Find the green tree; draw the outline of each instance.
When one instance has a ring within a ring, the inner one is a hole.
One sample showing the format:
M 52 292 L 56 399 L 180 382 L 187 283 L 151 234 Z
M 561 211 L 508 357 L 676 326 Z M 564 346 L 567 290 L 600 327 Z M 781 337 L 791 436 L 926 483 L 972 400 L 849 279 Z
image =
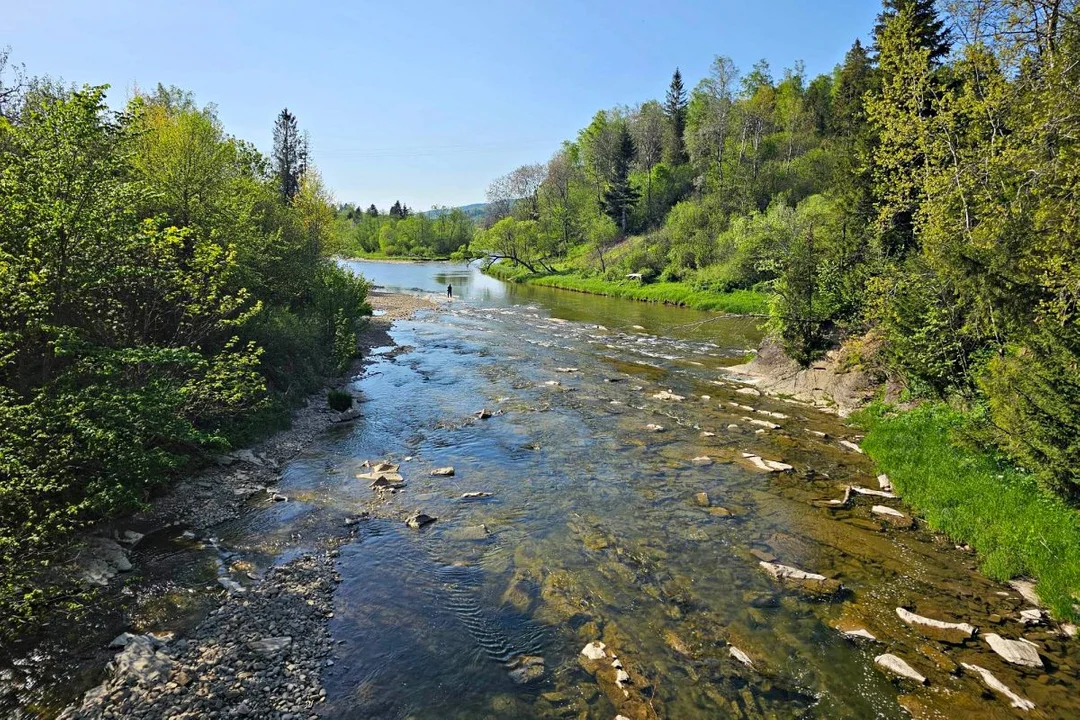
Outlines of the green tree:
M 603 210 L 616 224 L 624 235 L 627 231 L 628 222 L 631 213 L 641 194 L 630 182 L 630 168 L 635 155 L 634 141 L 626 124 L 621 122 L 618 131 L 616 148 L 612 162 L 612 171 L 609 185 L 603 196 Z
M 685 129 L 687 106 L 687 97 L 680 70 L 676 68 L 674 72 L 667 92 L 663 109 L 668 121 L 668 128 L 666 152 L 666 160 L 673 165 L 688 161 L 683 138 Z
M 306 137 L 300 132 L 296 117 L 286 107 L 279 114 L 275 123 L 273 134 L 273 167 L 277 178 L 282 199 L 286 201 L 292 200 L 299 192 L 303 175 L 307 169 L 308 157 L 308 143 Z

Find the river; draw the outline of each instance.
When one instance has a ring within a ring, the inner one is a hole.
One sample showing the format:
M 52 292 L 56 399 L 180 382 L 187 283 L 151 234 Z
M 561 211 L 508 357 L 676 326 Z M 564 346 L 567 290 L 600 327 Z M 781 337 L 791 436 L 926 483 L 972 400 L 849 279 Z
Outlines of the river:
M 927 639 L 897 618 L 896 607 L 1017 637 L 1020 595 L 978 574 L 973 556 L 922 529 L 896 529 L 870 512 L 880 502 L 908 512 L 899 501 L 860 497 L 839 510 L 819 506 L 850 484 L 878 488 L 870 459 L 839 443 L 859 438 L 836 417 L 795 404 L 741 393 L 721 369 L 743 360 L 762 337 L 756 320 L 503 283 L 461 264 L 356 262 L 349 265 L 388 291 L 440 293 L 453 284 L 454 300 L 392 328 L 399 349 L 382 351 L 353 386 L 364 398 L 362 419 L 328 433 L 285 468 L 280 487 L 290 502 L 259 505 L 221 530 L 220 543 L 256 566 L 282 562 L 309 548 L 322 529 L 371 504 L 373 492 L 357 476 L 365 460 L 399 461 L 408 486 L 390 499 L 341 551 L 332 632 L 336 647 L 333 666 L 325 671 L 325 718 L 614 718 L 627 697 L 640 715 L 670 718 L 903 718 L 909 707 L 942 717 L 1014 717 L 1016 711 L 955 663 L 978 663 L 1051 717 L 1080 717 L 1074 647 L 1049 630 L 1034 634 L 1048 663 L 1036 672 L 1007 665 L 978 639 L 951 645 Z M 759 566 L 766 559 L 842 581 L 847 591 L 821 599 L 779 584 Z M 633 681 L 625 690 L 594 678 L 580 662 L 581 647 L 597 639 L 617 653 Z M 898 681 L 873 664 L 882 652 L 899 655 L 931 680 L 926 687 Z M 399 515 L 416 509 L 439 519 L 418 531 L 403 525 Z M 793 465 L 791 473 L 762 473 L 744 453 Z M 836 629 L 868 628 L 878 641 L 853 640 Z M 432 477 L 430 469 L 453 465 L 453 477 Z M 473 491 L 491 494 L 468 502 L 460 497 Z M 486 407 L 494 416 L 479 421 L 474 413 Z M 738 648 L 754 665 L 741 663 L 731 649 Z

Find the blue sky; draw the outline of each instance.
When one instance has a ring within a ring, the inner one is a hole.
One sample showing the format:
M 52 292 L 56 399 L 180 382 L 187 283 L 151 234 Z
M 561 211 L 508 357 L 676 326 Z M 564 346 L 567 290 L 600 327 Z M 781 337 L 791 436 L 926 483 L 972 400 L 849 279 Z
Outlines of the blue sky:
M 0 0 L 0 46 L 8 45 L 31 74 L 51 75 L 71 82 L 112 85 L 112 103 L 122 102 L 134 88 L 170 83 L 194 92 L 201 103 L 215 103 L 227 130 L 269 151 L 273 118 L 286 105 L 311 134 L 314 159 L 336 199 L 386 207 L 398 198 L 417 209 L 482 201 L 489 180 L 523 163 L 545 161 L 564 139 L 573 137 L 598 109 L 662 97 L 674 68 L 679 65 L 689 88 L 706 73 L 714 54 L 729 55 L 743 71 L 760 58 L 768 59 L 776 75 L 801 58 L 811 75 L 832 70 L 856 37 L 866 38 L 881 4 L 875 0 L 770 0 L 683 0 L 407 1 L 374 3 L 106 0 L 96 2 Z

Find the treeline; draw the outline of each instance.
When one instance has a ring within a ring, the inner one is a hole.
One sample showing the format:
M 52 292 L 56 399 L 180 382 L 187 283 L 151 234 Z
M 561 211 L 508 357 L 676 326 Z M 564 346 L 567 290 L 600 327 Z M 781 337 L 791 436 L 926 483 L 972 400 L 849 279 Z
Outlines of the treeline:
M 337 253 L 346 256 L 370 255 L 396 257 L 433 258 L 465 257 L 475 230 L 473 219 L 460 208 L 437 207 L 426 213 L 417 213 L 398 201 L 385 213 L 380 213 L 373 203 L 365 210 L 347 203 L 338 206 L 338 224 L 334 248 Z
M 1075 0 L 965 0 L 940 13 L 931 0 L 886 0 L 868 47 L 856 41 L 834 72 L 809 79 L 799 64 L 775 77 L 765 60 L 741 73 L 727 57 L 716 57 L 707 76 L 687 94 L 677 71 L 664 99 L 601 112 L 545 165 L 527 166 L 492 184 L 489 201 L 521 198 L 479 233 L 472 247 L 541 272 L 557 270 L 620 279 L 632 272 L 653 279 L 681 281 L 703 290 L 759 289 L 773 296 L 771 326 L 792 357 L 806 364 L 840 341 L 863 363 L 903 383 L 913 395 L 962 398 L 980 433 L 1049 486 L 1072 494 L 1080 481 L 1080 112 L 1080 11 Z
M 325 251 L 333 236 L 336 213 L 307 158 L 306 142 L 292 113 L 283 110 L 275 127 L 273 156 L 267 159 L 248 143 L 227 135 L 211 106 L 199 107 L 190 94 L 169 87 L 138 94 L 119 112 L 106 106 L 106 86 L 73 88 L 13 72 L 5 53 L 0 55 L 0 543 L 2 629 L 10 630 L 50 597 L 41 575 L 80 526 L 138 508 L 154 488 L 233 443 L 287 421 L 287 407 L 316 386 L 323 374 L 344 368 L 354 354 L 360 318 L 368 312 L 365 284 L 327 259 Z

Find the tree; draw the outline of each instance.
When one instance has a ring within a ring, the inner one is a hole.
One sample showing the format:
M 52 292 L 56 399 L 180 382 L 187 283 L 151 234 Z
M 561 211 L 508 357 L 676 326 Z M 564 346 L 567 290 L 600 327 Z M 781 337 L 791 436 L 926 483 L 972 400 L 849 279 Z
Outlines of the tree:
M 645 215 L 646 225 L 650 227 L 653 223 L 652 169 L 662 160 L 665 116 L 659 102 L 649 101 L 641 105 L 636 112 L 631 115 L 629 122 L 636 152 L 635 164 L 646 174 L 646 196 Z
M 880 52 L 886 25 L 904 11 L 909 14 L 912 45 L 925 50 L 931 67 L 938 67 L 951 51 L 951 40 L 949 31 L 935 9 L 935 0 L 884 0 L 882 12 L 878 16 L 874 30 L 875 48 Z
M 388 214 L 391 218 L 400 219 L 404 216 L 403 215 L 402 204 L 396 200 L 389 210 Z
M 627 232 L 627 224 L 630 212 L 640 196 L 639 191 L 630 183 L 630 167 L 635 155 L 634 142 L 625 121 L 619 127 L 610 183 L 603 196 L 603 210 L 616 223 L 623 234 Z
M 701 81 L 694 91 L 691 100 L 687 128 L 687 141 L 690 157 L 698 172 L 699 188 L 703 188 L 710 179 L 714 178 L 716 189 L 723 189 L 725 151 L 732 118 L 735 84 L 738 79 L 738 70 L 731 59 L 725 56 L 716 56 L 711 66 L 709 75 Z
M 367 215 L 371 217 L 376 218 L 379 216 L 379 212 L 377 208 L 374 204 L 371 204 L 367 210 Z
M 686 123 L 687 97 L 680 70 L 676 68 L 673 74 L 666 96 L 664 107 L 664 112 L 668 120 L 669 128 L 667 157 L 669 162 L 673 164 L 679 164 L 687 161 L 683 137 Z
M 857 38 L 845 56 L 844 61 L 838 69 L 833 87 L 830 110 L 829 127 L 833 133 L 847 137 L 854 137 L 867 124 L 863 101 L 865 95 L 873 88 L 873 67 L 870 55 Z
M 595 190 L 596 204 L 598 209 L 602 207 L 605 188 L 611 180 L 614 170 L 615 157 L 618 151 L 619 129 L 623 119 L 615 111 L 598 111 L 589 125 L 579 133 L 577 144 L 579 148 L 585 171 Z
M 295 115 L 285 108 L 279 114 L 274 127 L 273 136 L 273 169 L 278 181 L 281 196 L 284 201 L 291 201 L 300 191 L 303 174 L 307 170 L 308 156 L 308 142 L 305 136 L 300 133 Z
M 535 220 L 539 218 L 539 208 L 538 193 L 546 172 L 544 165 L 540 164 L 527 164 L 519 167 L 510 173 L 508 177 L 508 189 L 513 201 L 522 201 L 514 207 L 520 207 L 526 219 Z

